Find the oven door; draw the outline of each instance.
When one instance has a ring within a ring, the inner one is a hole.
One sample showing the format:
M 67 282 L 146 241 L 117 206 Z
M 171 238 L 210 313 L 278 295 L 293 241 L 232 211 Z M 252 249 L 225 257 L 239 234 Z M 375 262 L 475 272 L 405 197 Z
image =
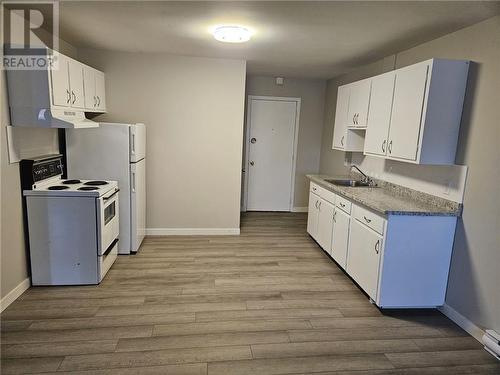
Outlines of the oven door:
M 116 189 L 97 199 L 98 211 L 97 209 L 98 215 L 98 255 L 103 255 L 113 243 L 119 236 L 119 190 L 117 187 Z

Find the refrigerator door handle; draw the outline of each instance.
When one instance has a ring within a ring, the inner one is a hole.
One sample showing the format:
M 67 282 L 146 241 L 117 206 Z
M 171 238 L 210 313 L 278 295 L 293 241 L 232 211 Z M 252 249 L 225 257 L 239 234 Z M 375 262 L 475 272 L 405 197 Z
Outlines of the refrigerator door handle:
M 135 153 L 135 133 L 132 133 L 131 136 L 131 150 L 133 156 Z
M 134 172 L 132 172 L 132 192 L 135 193 L 136 191 L 136 173 Z

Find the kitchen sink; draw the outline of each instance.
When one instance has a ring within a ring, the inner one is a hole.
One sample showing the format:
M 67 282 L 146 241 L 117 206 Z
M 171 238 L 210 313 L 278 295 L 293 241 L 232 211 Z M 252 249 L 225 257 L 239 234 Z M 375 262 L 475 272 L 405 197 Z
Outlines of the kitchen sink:
M 371 183 L 359 180 L 343 179 L 327 179 L 325 181 L 334 185 L 344 186 L 351 187 L 369 187 Z

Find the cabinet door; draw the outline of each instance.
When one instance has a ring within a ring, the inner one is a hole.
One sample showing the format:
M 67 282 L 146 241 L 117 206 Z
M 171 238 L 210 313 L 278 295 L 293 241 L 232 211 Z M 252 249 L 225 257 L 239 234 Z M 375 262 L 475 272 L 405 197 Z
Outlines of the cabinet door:
M 389 130 L 393 97 L 395 73 L 392 72 L 372 78 L 371 94 L 367 126 L 364 148 L 364 153 L 385 156 L 387 151 L 387 141 Z
M 85 103 L 84 96 L 84 84 L 83 69 L 83 65 L 77 61 L 70 59 L 68 63 L 69 69 L 69 83 L 71 95 L 71 106 L 77 108 L 84 108 Z
M 53 105 L 62 106 L 69 106 L 71 99 L 71 95 L 69 83 L 69 65 L 68 58 L 62 54 L 58 54 L 58 61 L 56 65 L 52 68 L 50 72 L 51 80 L 52 102 Z
M 90 111 L 94 111 L 97 104 L 95 81 L 95 71 L 92 67 L 84 66 L 84 81 L 85 103 L 85 108 Z
M 97 109 L 101 111 L 105 111 L 106 109 L 105 87 L 105 77 L 104 73 L 99 71 L 95 71 L 95 89 L 97 101 Z
M 351 85 L 351 91 L 349 103 L 348 118 L 348 126 L 361 127 L 366 127 L 370 97 L 371 80 L 364 80 L 359 82 L 358 82 Z
M 380 253 L 383 245 L 381 236 L 354 219 L 353 219 L 350 226 L 349 247 L 347 261 L 347 272 L 373 300 L 376 300 L 378 284 Z
M 349 234 L 350 216 L 339 209 L 335 209 L 334 215 L 333 232 L 333 238 L 332 243 L 331 254 L 334 260 L 344 269 L 346 268 L 347 256 L 348 250 Z
M 388 157 L 410 160 L 416 160 L 419 141 L 422 113 L 427 81 L 428 69 L 428 64 L 417 64 L 396 73 L 393 105 L 389 135 L 388 146 Z
M 317 240 L 320 246 L 326 251 L 330 254 L 332 242 L 333 220 L 334 206 L 325 200 L 321 199 L 319 203 L 319 211 L 317 229 Z
M 349 105 L 349 95 L 350 93 L 349 86 L 342 86 L 338 88 L 336 108 L 335 117 L 334 132 L 333 137 L 333 144 L 332 148 L 340 149 L 344 149 L 346 143 L 347 121 L 347 117 Z
M 318 216 L 319 212 L 318 207 L 320 199 L 316 194 L 310 192 L 309 196 L 308 217 L 307 227 L 307 231 L 312 237 L 316 239 L 317 237 Z

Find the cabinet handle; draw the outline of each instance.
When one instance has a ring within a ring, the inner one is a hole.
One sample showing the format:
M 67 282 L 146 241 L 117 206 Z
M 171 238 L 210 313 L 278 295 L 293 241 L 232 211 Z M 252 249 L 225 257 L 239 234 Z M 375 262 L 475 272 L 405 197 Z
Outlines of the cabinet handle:
M 344 146 L 344 137 L 346 136 L 342 136 L 341 141 L 341 145 Z
M 315 208 L 318 209 L 318 201 L 316 200 L 315 204 Z
M 352 121 L 355 126 L 356 122 L 355 119 L 356 115 L 355 113 L 353 116 L 353 121 Z
M 94 105 L 92 106 L 96 107 L 97 105 L 97 100 L 95 94 L 93 98 L 94 98 Z
M 73 90 L 72 92 L 71 90 L 72 96 L 73 98 L 72 103 L 73 105 L 76 101 L 76 95 Z
M 375 251 L 378 255 L 379 253 L 380 240 L 380 238 L 375 244 Z
M 345 208 L 346 205 L 344 203 L 340 202 L 339 201 L 339 205 L 343 208 Z
M 67 103 L 68 105 L 71 101 L 71 94 L 69 90 L 67 88 L 66 92 L 68 97 L 67 98 Z
M 319 201 L 319 204 L 318 209 L 321 210 L 321 203 L 323 202 Z
M 356 113 L 355 118 L 356 125 L 358 125 L 358 121 L 359 115 L 360 114 Z
M 364 220 L 368 223 L 369 223 L 373 220 L 367 218 L 366 216 L 363 216 Z
M 385 148 L 387 141 L 388 140 L 384 140 L 382 144 L 382 150 L 385 154 Z
M 336 217 L 337 211 L 334 211 L 333 216 L 333 220 L 336 224 Z
M 388 149 L 388 150 L 391 155 L 392 151 L 392 145 L 393 141 L 392 140 L 389 142 Z
M 97 106 L 100 106 L 101 101 L 99 96 L 97 96 L 97 100 L 98 100 Z

